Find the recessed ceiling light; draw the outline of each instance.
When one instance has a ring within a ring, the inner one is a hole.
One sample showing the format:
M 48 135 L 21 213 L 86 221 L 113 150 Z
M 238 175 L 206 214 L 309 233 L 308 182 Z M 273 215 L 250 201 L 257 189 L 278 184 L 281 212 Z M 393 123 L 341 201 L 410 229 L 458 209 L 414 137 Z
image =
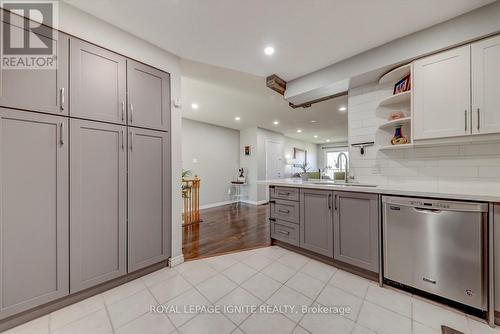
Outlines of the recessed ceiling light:
M 279 121 L 274 121 L 273 123 L 274 125 L 278 125 L 279 123 Z
M 265 54 L 270 56 L 270 55 L 274 54 L 275 51 L 273 47 L 269 46 L 265 48 L 264 51 Z
M 301 133 L 303 131 L 301 129 L 297 129 L 297 133 Z
M 317 120 L 310 120 L 310 123 L 317 123 Z
M 237 121 L 239 121 L 241 118 L 237 116 L 238 117 L 233 118 Z
M 343 106 L 338 109 L 340 111 L 346 111 L 347 109 L 347 107 Z
M 198 109 L 199 107 L 200 106 L 196 103 L 192 103 L 191 106 L 192 109 Z
M 330 142 L 330 139 L 326 139 L 326 142 Z
M 314 138 L 318 138 L 318 135 L 314 135 Z

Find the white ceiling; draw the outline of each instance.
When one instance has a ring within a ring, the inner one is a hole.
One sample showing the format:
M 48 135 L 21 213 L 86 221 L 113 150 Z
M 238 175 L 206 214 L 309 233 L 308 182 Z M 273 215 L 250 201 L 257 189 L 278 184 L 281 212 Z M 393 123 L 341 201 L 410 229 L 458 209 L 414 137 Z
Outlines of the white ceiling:
M 302 108 L 294 109 L 290 108 L 282 96 L 265 87 L 265 78 L 231 70 L 185 60 L 181 61 L 182 73 L 181 86 L 183 106 L 183 117 L 212 124 L 240 130 L 248 127 L 257 126 L 282 133 L 290 137 L 300 139 L 308 142 L 323 143 L 328 139 L 332 141 L 347 141 L 347 112 L 337 111 L 342 106 L 347 106 L 347 97 L 345 96 L 316 104 L 306 109 Z M 199 109 L 194 110 L 190 107 L 193 102 L 199 104 Z M 279 125 L 274 125 L 273 121 L 279 121 Z M 242 117 L 237 122 L 234 117 Z M 297 129 L 301 129 L 303 133 L 297 133 Z M 317 123 L 310 123 L 313 119 Z M 314 138 L 315 134 L 319 138 Z
M 495 0 L 140 0 L 64 0 L 77 7 L 184 58 L 262 76 L 275 73 L 288 81 L 387 42 L 446 20 L 487 4 Z M 262 49 L 269 45 L 275 46 L 276 52 L 272 57 L 265 56 Z

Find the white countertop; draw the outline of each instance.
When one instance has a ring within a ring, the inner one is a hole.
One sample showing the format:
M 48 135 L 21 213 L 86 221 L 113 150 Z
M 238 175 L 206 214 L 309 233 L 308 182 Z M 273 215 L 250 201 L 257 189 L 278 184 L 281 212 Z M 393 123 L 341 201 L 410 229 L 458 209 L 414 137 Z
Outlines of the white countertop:
M 323 180 L 321 181 L 312 179 L 308 181 L 303 181 L 298 178 L 291 178 L 287 179 L 263 180 L 256 182 L 260 184 L 305 188 L 333 190 L 368 193 L 384 194 L 389 195 L 398 195 L 418 197 L 424 197 L 446 199 L 491 202 L 500 202 L 500 188 L 497 194 L 483 194 L 464 191 L 460 193 L 456 192 L 435 192 L 437 191 L 428 192 L 421 189 L 412 189 L 406 185 L 405 186 L 383 185 L 376 185 L 376 187 L 362 186 L 347 186 L 340 182 L 335 184 L 327 183 L 329 181 Z M 351 183 L 356 184 L 356 182 Z

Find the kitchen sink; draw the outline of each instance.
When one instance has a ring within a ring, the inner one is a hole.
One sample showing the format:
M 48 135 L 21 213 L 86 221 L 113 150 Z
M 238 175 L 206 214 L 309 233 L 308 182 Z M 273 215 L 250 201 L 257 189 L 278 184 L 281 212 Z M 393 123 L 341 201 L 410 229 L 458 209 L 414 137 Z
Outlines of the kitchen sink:
M 320 185 L 333 185 L 337 186 L 354 187 L 377 187 L 377 185 L 362 184 L 352 183 L 344 183 L 326 182 L 317 182 L 313 184 Z

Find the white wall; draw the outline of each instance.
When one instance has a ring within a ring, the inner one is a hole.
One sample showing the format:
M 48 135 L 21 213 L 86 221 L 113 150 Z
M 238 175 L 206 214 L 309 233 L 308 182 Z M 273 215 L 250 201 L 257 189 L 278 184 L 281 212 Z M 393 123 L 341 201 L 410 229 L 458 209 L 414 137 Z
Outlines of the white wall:
M 190 170 L 201 179 L 200 194 L 200 204 L 202 208 L 226 203 L 231 200 L 228 191 L 231 181 L 235 180 L 238 174 L 239 164 L 240 159 L 239 152 L 240 131 L 186 119 L 182 119 L 182 167 L 186 170 Z
M 394 185 L 403 185 L 413 189 L 432 191 L 449 192 L 466 189 L 468 193 L 497 194 L 500 187 L 500 143 L 465 144 L 446 146 L 414 148 L 395 151 L 379 151 L 380 142 L 374 146 L 366 148 L 366 156 L 361 156 L 358 149 L 349 147 L 351 160 L 351 171 L 359 182 Z M 379 103 L 382 99 L 392 94 L 392 88 L 375 85 L 370 85 L 349 91 L 349 142 L 371 141 L 377 138 L 377 126 L 385 120 L 377 118 L 376 110 Z
M 261 204 L 267 202 L 267 186 L 255 184 L 257 180 L 266 180 L 266 141 L 270 140 L 276 142 L 283 144 L 283 161 L 288 156 L 293 157 L 293 148 L 296 147 L 307 151 L 307 160 L 312 171 L 317 170 L 317 145 L 288 137 L 280 133 L 256 127 L 252 127 L 240 131 L 240 165 L 247 170 L 247 183 L 244 200 L 253 204 Z M 292 174 L 298 172 L 299 170 L 290 166 L 284 166 L 284 177 L 291 177 Z M 251 146 L 251 156 L 245 156 L 244 152 L 244 146 Z
M 180 83 L 180 69 L 179 58 L 173 54 L 166 51 L 132 35 L 95 17 L 85 13 L 63 2 L 59 2 L 59 29 L 65 32 L 140 61 L 170 73 L 171 77 L 171 99 L 181 98 Z M 181 110 L 172 107 L 171 123 L 172 193 L 172 229 L 171 233 L 172 241 L 172 259 L 182 256 L 182 227 L 181 216 L 182 206 L 180 177 L 181 173 Z

